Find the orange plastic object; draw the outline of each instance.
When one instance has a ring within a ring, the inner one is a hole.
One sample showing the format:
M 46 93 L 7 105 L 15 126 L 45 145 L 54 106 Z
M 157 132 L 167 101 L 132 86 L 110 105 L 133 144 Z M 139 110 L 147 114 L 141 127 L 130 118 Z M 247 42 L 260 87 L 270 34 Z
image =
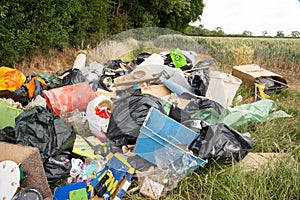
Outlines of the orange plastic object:
M 28 89 L 28 94 L 30 98 L 33 98 L 35 89 L 35 85 L 34 81 L 37 80 L 43 85 L 45 86 L 49 86 L 48 85 L 42 78 L 38 77 L 36 77 L 32 78 L 29 82 L 29 83 L 26 84 L 26 88 Z
M 95 93 L 91 88 L 87 81 L 82 83 L 80 83 L 72 85 L 64 86 L 62 87 L 49 90 L 44 90 L 44 95 L 46 102 L 50 109 L 56 113 L 56 115 L 60 117 L 61 113 L 70 112 L 71 112 L 76 109 L 80 111 L 85 111 L 89 102 L 95 98 Z
M 26 79 L 25 75 L 20 71 L 19 70 L 3 66 L 1 67 L 0 68 L 0 90 L 7 90 L 14 91 L 19 89 L 24 83 Z

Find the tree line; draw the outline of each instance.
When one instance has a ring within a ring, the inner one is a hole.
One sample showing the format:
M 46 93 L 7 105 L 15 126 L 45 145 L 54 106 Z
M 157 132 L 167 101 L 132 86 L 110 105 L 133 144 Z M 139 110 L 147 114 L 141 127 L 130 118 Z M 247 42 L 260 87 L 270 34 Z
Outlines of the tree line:
M 246 30 L 244 31 L 240 34 L 227 34 L 223 31 L 221 27 L 217 27 L 213 30 L 209 30 L 205 28 L 204 27 L 201 23 L 199 26 L 189 26 L 185 28 L 184 33 L 188 35 L 201 36 L 221 36 L 240 37 L 252 37 L 253 35 L 254 34 L 250 31 Z M 275 37 L 285 37 L 300 38 L 300 31 L 291 31 L 291 34 L 287 36 L 285 35 L 283 31 L 277 31 Z M 262 31 L 261 35 L 255 37 L 270 37 L 267 31 Z
M 80 47 L 84 48 L 87 45 L 94 45 L 102 39 L 116 33 L 133 28 L 148 27 L 163 27 L 168 28 L 182 32 L 188 27 L 189 22 L 199 20 L 204 8 L 203 0 L 103 0 L 16 0 L 12 1 L 0 0 L 0 65 L 10 65 L 14 62 L 19 62 L 30 58 L 34 54 L 43 52 L 46 53 L 51 49 L 61 49 L 67 46 Z

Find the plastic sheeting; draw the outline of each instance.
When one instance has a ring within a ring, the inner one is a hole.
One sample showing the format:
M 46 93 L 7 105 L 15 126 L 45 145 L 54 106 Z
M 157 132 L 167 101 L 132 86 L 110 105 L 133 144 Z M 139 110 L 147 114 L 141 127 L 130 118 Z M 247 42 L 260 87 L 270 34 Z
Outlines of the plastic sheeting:
M 65 86 L 58 88 L 52 89 L 44 92 L 45 99 L 47 104 L 51 110 L 55 112 L 59 117 L 61 113 L 67 112 L 70 112 L 76 109 L 80 111 L 85 111 L 89 102 L 93 99 L 95 98 L 95 94 L 88 83 L 89 82 L 82 82 L 84 83 L 80 83 L 72 85 Z
M 223 109 L 221 105 L 213 101 L 209 100 L 206 102 L 200 99 L 192 101 L 186 106 L 184 110 L 189 112 L 193 118 L 204 120 L 211 124 L 215 124 L 219 122 L 225 123 L 226 125 L 230 126 L 235 129 L 245 125 L 249 122 L 255 122 L 253 123 L 261 122 L 267 120 L 272 120 L 276 118 L 293 117 L 282 110 L 274 111 L 277 107 L 274 101 L 267 99 L 263 99 L 259 101 L 249 104 L 244 104 L 233 108 L 229 108 Z
M 2 129 L 8 126 L 14 127 L 15 125 L 15 118 L 20 114 L 24 111 L 23 110 L 13 107 L 11 104 L 4 100 L 5 99 L 0 98 L 0 129 Z
M 16 119 L 15 137 L 16 143 L 26 146 L 31 146 L 36 147 L 40 150 L 41 156 L 44 161 L 50 157 L 58 154 L 62 151 L 68 148 L 72 147 L 75 140 L 75 135 L 66 125 L 61 119 L 55 119 L 53 115 L 46 110 L 45 108 L 41 107 L 35 107 L 31 109 L 26 111 L 25 111 L 19 115 Z
M 134 95 L 126 98 L 121 101 L 116 105 L 111 114 L 109 123 L 107 131 L 107 137 L 116 143 L 116 145 L 121 146 L 131 144 L 135 144 L 136 141 L 139 134 L 139 130 L 143 123 L 151 107 L 153 107 L 159 110 L 165 114 L 164 110 L 161 100 L 151 95 L 145 94 L 143 95 Z
M 271 120 L 277 118 L 288 117 L 292 117 L 292 116 L 281 110 L 277 111 L 274 111 L 277 107 L 274 101 L 267 99 L 262 99 L 262 100 L 249 104 L 245 104 L 232 108 L 228 108 L 228 112 L 226 116 L 220 120 L 222 122 L 234 128 L 237 128 L 241 126 L 245 125 L 249 122 L 260 122 L 266 120 Z
M 0 68 L 0 90 L 8 90 L 13 91 L 17 90 L 22 86 L 26 79 L 25 75 L 20 71 L 19 70 L 3 66 L 1 67 Z

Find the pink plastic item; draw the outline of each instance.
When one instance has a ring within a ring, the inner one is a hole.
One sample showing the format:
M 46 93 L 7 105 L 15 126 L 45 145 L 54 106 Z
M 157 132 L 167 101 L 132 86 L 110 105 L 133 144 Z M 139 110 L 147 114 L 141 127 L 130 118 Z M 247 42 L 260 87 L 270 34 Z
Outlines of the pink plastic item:
M 80 111 L 85 111 L 89 102 L 95 98 L 95 93 L 87 82 L 82 82 L 84 83 L 80 83 L 72 85 L 65 86 L 58 88 L 53 89 L 46 91 L 45 89 L 44 93 L 45 99 L 47 104 L 52 111 L 56 113 L 56 115 L 60 117 L 60 114 L 63 113 L 67 112 L 71 112 L 76 109 Z

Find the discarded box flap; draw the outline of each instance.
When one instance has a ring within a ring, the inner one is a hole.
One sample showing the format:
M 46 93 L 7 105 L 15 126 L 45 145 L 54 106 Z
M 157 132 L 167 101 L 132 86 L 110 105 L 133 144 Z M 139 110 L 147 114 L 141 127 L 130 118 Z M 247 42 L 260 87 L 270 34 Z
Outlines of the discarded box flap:
M 44 198 L 53 197 L 49 186 L 47 180 L 44 169 L 39 150 L 37 148 L 12 144 L 4 142 L 0 142 L 0 160 L 11 160 L 17 163 L 22 163 L 20 167 L 24 169 L 24 179 L 21 183 L 21 187 L 29 187 L 37 189 L 41 193 Z
M 232 75 L 237 77 L 241 79 L 245 84 L 250 85 L 252 86 L 257 78 L 264 77 L 269 77 L 273 79 L 283 83 L 285 84 L 288 82 L 280 75 L 262 68 L 258 65 L 254 64 L 250 64 L 248 65 L 234 66 L 232 71 Z
M 163 85 L 149 85 L 151 86 L 146 86 L 141 88 L 142 95 L 143 94 L 150 94 L 159 98 L 160 98 L 171 94 L 170 90 Z
M 240 166 L 243 170 L 248 171 L 252 171 L 256 170 L 260 167 L 269 163 L 274 164 L 279 161 L 286 157 L 286 154 L 282 153 L 250 153 L 237 165 Z

